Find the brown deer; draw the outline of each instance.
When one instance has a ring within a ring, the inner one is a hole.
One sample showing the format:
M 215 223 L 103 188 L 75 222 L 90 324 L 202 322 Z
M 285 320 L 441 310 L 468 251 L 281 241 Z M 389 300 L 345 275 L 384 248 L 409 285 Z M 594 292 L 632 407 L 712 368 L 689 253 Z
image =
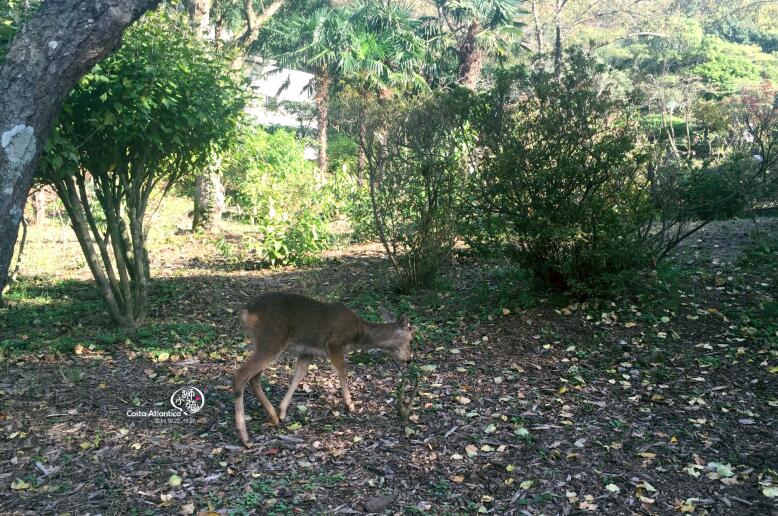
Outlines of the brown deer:
M 385 323 L 374 323 L 363 320 L 342 303 L 329 304 L 291 293 L 269 292 L 255 297 L 239 313 L 240 320 L 254 346 L 254 352 L 235 374 L 233 380 L 234 407 L 237 432 L 245 446 L 250 447 L 245 421 L 243 395 L 246 383 L 250 384 L 273 424 L 278 425 L 284 420 L 294 392 L 307 373 L 309 364 L 314 357 L 328 357 L 340 381 L 344 401 L 349 412 L 355 409 L 351 399 L 345 367 L 345 356 L 350 350 L 379 349 L 389 353 L 398 360 L 409 361 L 412 356 L 410 344 L 416 330 L 404 315 L 397 319 L 383 309 L 381 313 Z M 262 371 L 284 351 L 298 358 L 289 388 L 279 406 L 278 415 L 262 389 L 260 377 Z

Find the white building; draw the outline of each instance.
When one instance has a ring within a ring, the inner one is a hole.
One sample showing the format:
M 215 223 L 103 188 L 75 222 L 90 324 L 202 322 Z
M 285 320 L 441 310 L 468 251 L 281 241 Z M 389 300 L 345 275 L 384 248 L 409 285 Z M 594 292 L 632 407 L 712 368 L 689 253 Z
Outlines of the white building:
M 265 61 L 257 57 L 249 56 L 245 63 L 251 87 L 257 99 L 247 108 L 247 112 L 252 115 L 259 125 L 266 126 L 280 126 L 295 130 L 301 129 L 315 131 L 317 127 L 316 117 L 304 118 L 286 108 L 284 103 L 290 102 L 314 105 L 313 94 L 313 75 L 302 71 L 281 68 L 271 62 Z M 306 147 L 305 152 L 306 159 L 317 160 L 317 150 L 311 147 Z

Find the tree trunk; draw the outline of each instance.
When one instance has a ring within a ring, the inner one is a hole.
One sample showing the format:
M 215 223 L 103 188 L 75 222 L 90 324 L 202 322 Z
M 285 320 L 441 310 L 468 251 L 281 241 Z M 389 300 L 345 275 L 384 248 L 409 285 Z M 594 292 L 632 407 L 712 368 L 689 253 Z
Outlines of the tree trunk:
M 242 67 L 249 48 L 257 39 L 260 28 L 276 14 L 283 6 L 286 0 L 274 0 L 264 8 L 263 12 L 258 15 L 254 12 L 253 5 L 253 0 L 244 0 L 244 16 L 246 23 L 246 29 L 234 42 L 234 47 L 239 50 L 238 54 L 232 64 L 236 68 Z
M 5 286 L 21 219 L 40 153 L 65 97 L 79 79 L 120 44 L 122 31 L 148 10 L 156 6 L 159 0 L 47 0 L 33 17 L 28 20 L 14 39 L 0 70 L 0 91 L 4 97 L 0 105 L 0 220 L 0 293 Z
M 328 121 L 330 77 L 327 71 L 323 70 L 317 75 L 316 82 L 315 100 L 317 109 L 318 137 L 318 142 L 319 146 L 318 153 L 318 167 L 321 174 L 326 173 L 328 165 L 327 150 L 328 138 L 327 140 Z
M 363 185 L 367 166 L 367 157 L 365 151 L 365 143 L 367 136 L 367 131 L 366 114 L 361 117 L 358 123 L 359 125 L 359 142 L 357 160 L 357 182 L 360 187 Z
M 554 15 L 555 36 L 554 53 L 554 69 L 557 76 L 561 73 L 563 55 L 562 54 L 563 47 L 562 34 L 562 13 L 566 5 L 568 0 L 557 0 Z
M 22 237 L 20 243 L 15 266 L 13 271 L 10 276 L 10 283 L 15 282 L 18 278 L 24 254 L 28 231 L 28 224 L 26 219 L 23 216 L 21 221 L 22 229 Z
M 195 194 L 192 226 L 193 230 L 202 229 L 208 231 L 218 231 L 225 206 L 224 188 L 215 166 L 211 171 L 203 173 L 197 176 L 195 182 Z M 252 0 L 244 0 L 244 16 L 246 23 L 246 29 L 232 44 L 239 50 L 232 64 L 233 68 L 241 69 L 250 46 L 256 41 L 260 28 L 272 18 L 281 8 L 287 0 L 274 0 L 259 15 L 255 13 Z M 213 0 L 189 0 L 189 21 L 199 37 L 207 37 L 210 31 L 210 12 Z M 214 32 L 215 39 L 214 43 L 219 49 L 223 20 L 218 20 Z
M 195 183 L 195 204 L 193 216 L 193 230 L 202 229 L 214 232 L 219 230 L 221 220 L 225 205 L 224 187 L 219 176 L 216 172 L 211 172 L 197 176 Z
M 477 48 L 476 37 L 480 31 L 480 27 L 477 22 L 473 22 L 469 25 L 467 33 L 462 43 L 457 50 L 459 64 L 458 75 L 458 82 L 462 85 L 471 89 L 475 89 L 480 78 L 483 61 L 483 53 Z
M 223 197 L 223 188 L 219 176 L 213 172 L 205 171 L 197 176 L 195 180 L 195 189 L 192 228 L 194 230 L 202 229 L 208 231 L 218 231 L 224 206 Z M 190 24 L 199 38 L 207 38 L 209 31 L 211 0 L 189 0 L 188 10 Z M 221 191 L 221 202 L 219 197 Z
M 48 198 L 48 187 L 41 187 L 33 195 L 34 219 L 35 225 L 40 225 L 45 223 L 47 218 L 47 213 L 46 213 Z
M 210 32 L 210 20 L 211 0 L 189 0 L 188 10 L 190 23 L 197 36 L 201 38 L 207 38 Z
M 542 54 L 544 50 L 544 42 L 543 29 L 538 16 L 536 2 L 532 0 L 531 5 L 531 11 L 533 18 L 535 34 L 535 38 L 537 47 L 537 53 Z

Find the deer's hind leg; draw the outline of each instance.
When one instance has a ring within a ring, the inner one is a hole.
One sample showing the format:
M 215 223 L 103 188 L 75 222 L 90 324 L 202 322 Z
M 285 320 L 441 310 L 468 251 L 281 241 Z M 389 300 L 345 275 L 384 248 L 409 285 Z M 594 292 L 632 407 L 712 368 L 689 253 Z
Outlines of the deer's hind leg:
M 305 377 L 308 371 L 308 367 L 311 361 L 311 357 L 304 355 L 300 355 L 297 359 L 294 372 L 287 392 L 279 406 L 279 419 L 285 420 L 288 407 L 292 399 L 293 395 L 299 384 Z
M 260 380 L 260 373 L 265 368 L 275 359 L 278 353 L 270 350 L 263 350 L 258 347 L 245 363 L 238 369 L 233 378 L 234 407 L 236 428 L 241 440 L 246 446 L 250 446 L 246 427 L 243 395 L 247 381 L 251 381 L 252 387 L 260 400 L 263 407 L 274 424 L 280 424 L 274 408 L 262 390 Z

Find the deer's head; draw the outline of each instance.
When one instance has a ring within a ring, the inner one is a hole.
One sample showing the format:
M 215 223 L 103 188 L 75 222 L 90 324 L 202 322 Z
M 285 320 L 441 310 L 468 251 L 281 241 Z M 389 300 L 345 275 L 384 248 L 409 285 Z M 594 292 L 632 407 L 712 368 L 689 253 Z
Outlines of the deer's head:
M 397 318 L 393 315 L 381 307 L 379 311 L 385 323 L 393 325 L 393 332 L 389 342 L 385 343 L 385 349 L 390 352 L 395 359 L 406 362 L 410 361 L 413 355 L 410 344 L 414 337 L 417 329 L 415 326 L 411 325 L 407 317 L 403 315 Z

